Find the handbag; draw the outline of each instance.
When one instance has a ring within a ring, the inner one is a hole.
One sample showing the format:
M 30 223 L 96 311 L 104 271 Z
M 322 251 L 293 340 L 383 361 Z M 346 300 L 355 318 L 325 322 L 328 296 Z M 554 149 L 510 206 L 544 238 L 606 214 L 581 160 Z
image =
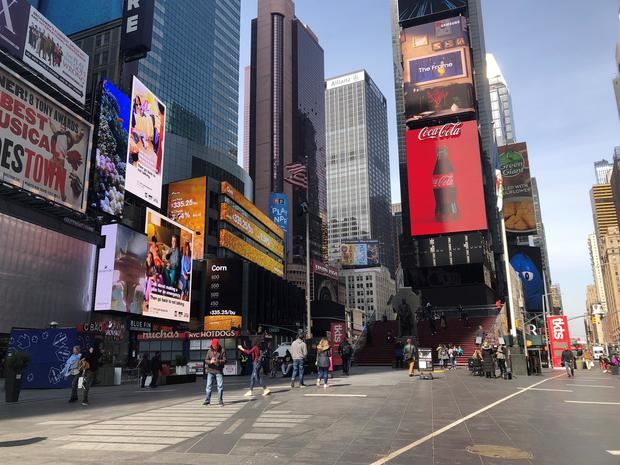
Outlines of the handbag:
M 82 376 L 81 375 L 78 379 L 78 389 L 83 389 L 84 387 L 84 377 Z

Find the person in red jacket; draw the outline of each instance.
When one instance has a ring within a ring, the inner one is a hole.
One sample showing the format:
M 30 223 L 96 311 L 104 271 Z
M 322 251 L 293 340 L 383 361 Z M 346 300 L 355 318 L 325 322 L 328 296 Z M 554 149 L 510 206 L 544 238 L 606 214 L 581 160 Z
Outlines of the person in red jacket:
M 266 386 L 261 376 L 262 360 L 263 354 L 257 343 L 254 344 L 251 349 L 246 349 L 240 344 L 237 349 L 249 355 L 250 355 L 252 364 L 252 373 L 250 379 L 250 384 L 249 389 L 245 396 L 248 397 L 253 395 L 253 389 L 256 383 L 260 385 L 263 389 L 263 396 L 266 396 L 270 394 L 270 390 Z

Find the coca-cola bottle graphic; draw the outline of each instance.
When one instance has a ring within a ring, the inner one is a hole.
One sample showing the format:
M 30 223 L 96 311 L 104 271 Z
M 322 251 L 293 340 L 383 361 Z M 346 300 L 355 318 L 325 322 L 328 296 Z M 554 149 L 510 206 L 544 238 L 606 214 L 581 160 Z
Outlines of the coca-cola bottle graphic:
M 433 190 L 435 201 L 435 217 L 437 221 L 445 222 L 457 219 L 458 217 L 457 193 L 454 181 L 454 171 L 449 156 L 447 147 L 443 146 L 438 146 L 436 150 L 436 161 L 432 178 Z

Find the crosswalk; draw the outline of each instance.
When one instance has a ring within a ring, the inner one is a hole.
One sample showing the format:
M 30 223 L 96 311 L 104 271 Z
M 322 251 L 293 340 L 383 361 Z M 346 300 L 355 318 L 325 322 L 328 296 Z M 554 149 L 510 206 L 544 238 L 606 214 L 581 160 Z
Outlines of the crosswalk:
M 226 396 L 227 405 L 221 408 L 217 405 L 203 406 L 201 399 L 103 421 L 82 425 L 77 425 L 72 434 L 54 438 L 53 440 L 64 443 L 58 448 L 73 450 L 110 450 L 144 452 L 156 452 L 200 435 L 210 432 L 237 413 L 250 400 L 239 396 Z
M 275 409 L 268 410 L 260 414 L 253 424 L 250 430 L 241 436 L 241 440 L 268 441 L 273 440 L 281 436 L 282 433 L 287 432 L 311 418 L 311 415 L 301 415 L 288 410 L 279 410 Z

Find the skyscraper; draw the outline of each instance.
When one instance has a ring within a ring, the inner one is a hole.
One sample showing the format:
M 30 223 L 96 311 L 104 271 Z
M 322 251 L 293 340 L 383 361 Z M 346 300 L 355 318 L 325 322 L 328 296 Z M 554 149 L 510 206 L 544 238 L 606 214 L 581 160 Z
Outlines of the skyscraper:
M 601 304 L 604 314 L 606 314 L 608 309 L 607 304 L 601 259 L 598 243 L 596 236 L 594 233 L 588 235 L 588 248 L 590 256 L 592 272 L 597 296 L 597 303 Z
M 305 262 L 305 216 L 299 216 L 300 206 L 307 200 L 310 223 L 310 253 L 312 258 L 323 261 L 327 259 L 326 242 L 327 206 L 325 176 L 325 127 L 324 62 L 323 51 L 316 36 L 309 27 L 296 18 L 292 0 L 258 0 L 258 16 L 252 21 L 250 114 L 249 169 L 255 188 L 255 203 L 262 211 L 268 211 L 270 193 L 286 193 L 289 198 L 289 231 L 287 241 L 287 260 L 289 264 L 301 264 Z M 287 171 L 285 166 L 293 162 L 306 164 L 308 175 L 308 191 L 286 183 Z M 289 266 L 288 271 L 297 274 L 294 266 Z
M 611 174 L 613 167 L 613 163 L 610 162 L 604 159 L 601 160 L 594 163 L 596 180 L 596 184 L 605 184 L 609 183 L 609 177 Z
M 616 70 L 617 76 L 614 78 L 613 83 L 615 91 L 616 99 L 617 106 L 619 115 L 620 117 L 620 41 L 616 45 Z
M 37 0 L 39 10 L 90 55 L 90 89 L 96 88 L 98 81 L 103 78 L 111 80 L 129 92 L 130 78 L 133 73 L 167 105 L 167 134 L 163 174 L 165 182 L 199 175 L 205 161 L 226 164 L 228 159 L 237 162 L 237 149 L 240 13 L 240 0 L 212 0 L 204 2 L 186 2 L 181 9 L 174 0 L 155 0 L 152 47 L 146 58 L 121 65 L 119 59 L 119 41 L 123 0 L 86 0 L 80 3 L 67 0 Z M 119 82 L 121 67 L 123 82 Z
M 328 216 L 329 228 L 329 261 L 333 263 L 340 259 L 340 243 L 350 240 L 379 239 L 381 263 L 394 275 L 394 246 L 392 238 L 389 151 L 387 132 L 387 104 L 385 98 L 366 71 L 362 70 L 326 80 L 325 96 L 327 160 L 327 194 L 329 202 Z
M 537 232 L 534 238 L 535 246 L 540 247 L 543 269 L 545 273 L 545 277 L 547 289 L 550 289 L 552 283 L 549 261 L 549 257 L 547 245 L 545 229 L 542 217 L 542 212 L 536 177 L 531 177 L 532 195 L 534 205 L 536 221 L 536 226 Z
M 493 129 L 495 133 L 496 142 L 498 146 L 502 146 L 516 142 L 511 96 L 505 79 L 497 62 L 492 54 L 486 53 L 487 75 L 489 83 L 490 95 L 493 123 Z
M 250 66 L 244 66 L 244 92 L 243 109 L 244 113 L 243 142 L 243 167 L 248 173 L 250 168 L 249 169 L 250 131 L 249 127 L 250 123 L 251 89 L 250 81 L 251 83 L 251 70 Z

